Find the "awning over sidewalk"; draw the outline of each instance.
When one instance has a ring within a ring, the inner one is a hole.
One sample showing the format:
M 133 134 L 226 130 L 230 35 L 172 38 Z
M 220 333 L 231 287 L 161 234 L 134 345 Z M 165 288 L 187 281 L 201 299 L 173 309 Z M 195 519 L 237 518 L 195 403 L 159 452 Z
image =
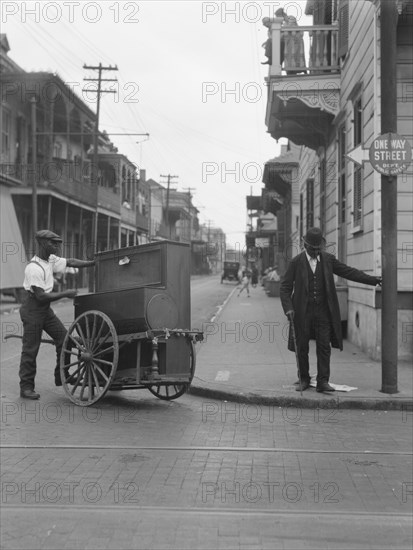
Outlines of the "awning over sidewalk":
M 0 184 L 0 214 L 1 218 L 0 225 L 0 235 L 2 251 L 0 274 L 0 289 L 21 287 L 24 279 L 24 271 L 26 263 L 26 254 L 12 198 L 8 187 Z
M 263 182 L 269 191 L 275 191 L 280 195 L 284 197 L 291 191 L 291 187 L 293 182 L 297 181 L 299 170 L 299 148 L 293 146 L 293 150 L 289 150 L 277 157 L 266 162 L 264 166 Z

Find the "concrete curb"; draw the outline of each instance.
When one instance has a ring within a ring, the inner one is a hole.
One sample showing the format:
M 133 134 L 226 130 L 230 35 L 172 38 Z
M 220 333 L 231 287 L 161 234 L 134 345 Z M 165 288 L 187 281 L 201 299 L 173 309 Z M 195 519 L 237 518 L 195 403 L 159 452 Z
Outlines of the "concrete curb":
M 296 396 L 274 391 L 250 392 L 247 393 L 241 388 L 234 386 L 224 388 L 215 384 L 200 380 L 195 376 L 188 393 L 209 399 L 224 400 L 240 403 L 268 406 L 305 408 L 306 409 L 347 409 L 387 411 L 390 410 L 404 410 L 408 411 L 412 410 L 413 404 L 412 400 L 406 397 L 393 397 L 385 398 L 342 396 L 332 397 L 326 394 L 315 394 L 314 397 L 306 397 L 304 393 L 302 398 L 298 391 Z

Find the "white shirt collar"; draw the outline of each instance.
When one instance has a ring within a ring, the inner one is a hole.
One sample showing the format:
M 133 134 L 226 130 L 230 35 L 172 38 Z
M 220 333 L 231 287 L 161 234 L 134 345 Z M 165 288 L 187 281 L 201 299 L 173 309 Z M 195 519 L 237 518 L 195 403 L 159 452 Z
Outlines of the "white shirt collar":
M 313 262 L 315 260 L 320 261 L 320 255 L 317 255 L 317 258 L 313 258 L 309 255 L 307 251 L 305 249 L 305 253 L 309 263 Z

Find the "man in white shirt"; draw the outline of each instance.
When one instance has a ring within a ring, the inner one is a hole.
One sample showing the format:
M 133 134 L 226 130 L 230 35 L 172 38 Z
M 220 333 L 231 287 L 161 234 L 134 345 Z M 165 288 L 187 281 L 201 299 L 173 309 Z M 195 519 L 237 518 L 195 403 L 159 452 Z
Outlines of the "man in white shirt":
M 35 391 L 36 360 L 41 341 L 41 337 L 43 329 L 54 341 L 56 346 L 57 360 L 55 370 L 55 384 L 61 387 L 60 368 L 60 355 L 64 338 L 66 334 L 66 329 L 50 307 L 50 303 L 65 297 L 73 298 L 77 295 L 77 290 L 69 290 L 62 292 L 53 292 L 54 274 L 64 274 L 66 267 L 82 268 L 95 265 L 95 260 L 85 261 L 73 258 L 67 259 L 57 256 L 62 240 L 59 235 L 49 230 L 42 230 L 37 232 L 35 236 L 38 246 L 38 252 L 26 266 L 23 286 L 27 292 L 27 299 L 20 309 L 20 314 L 23 324 L 23 344 L 19 371 L 20 381 L 20 396 L 29 399 L 37 399 L 41 396 Z
M 331 254 L 324 251 L 325 240 L 319 228 L 314 227 L 309 229 L 303 239 L 305 251 L 292 259 L 285 274 L 282 279 L 280 287 L 280 298 L 285 313 L 294 326 L 297 339 L 297 350 L 301 383 L 297 386 L 297 391 L 307 389 L 310 385 L 309 362 L 309 340 L 313 337 L 316 341 L 317 367 L 317 384 L 316 391 L 321 392 L 330 392 L 335 390 L 329 383 L 331 346 L 343 350 L 340 312 L 336 289 L 333 276 L 335 274 L 343 278 L 372 286 L 381 285 L 381 277 L 369 275 L 361 271 L 346 265 L 338 260 Z M 288 346 L 289 351 L 295 351 L 291 325 Z

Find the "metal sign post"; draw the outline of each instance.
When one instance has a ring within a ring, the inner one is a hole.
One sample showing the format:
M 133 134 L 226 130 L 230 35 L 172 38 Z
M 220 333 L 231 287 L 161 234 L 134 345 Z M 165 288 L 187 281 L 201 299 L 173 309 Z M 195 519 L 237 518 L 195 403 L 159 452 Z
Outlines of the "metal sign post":
M 382 388 L 383 393 L 393 394 L 398 392 L 397 381 L 398 341 L 397 284 L 397 176 L 391 165 L 398 162 L 390 150 L 385 147 L 390 144 L 387 136 L 382 136 L 373 142 L 373 148 L 376 141 L 383 141 L 384 149 L 384 157 L 378 159 L 375 169 L 381 172 L 381 218 L 382 222 L 381 237 L 382 261 Z M 381 132 L 386 135 L 397 132 L 397 27 L 398 13 L 395 1 L 380 0 L 380 43 L 381 65 Z

